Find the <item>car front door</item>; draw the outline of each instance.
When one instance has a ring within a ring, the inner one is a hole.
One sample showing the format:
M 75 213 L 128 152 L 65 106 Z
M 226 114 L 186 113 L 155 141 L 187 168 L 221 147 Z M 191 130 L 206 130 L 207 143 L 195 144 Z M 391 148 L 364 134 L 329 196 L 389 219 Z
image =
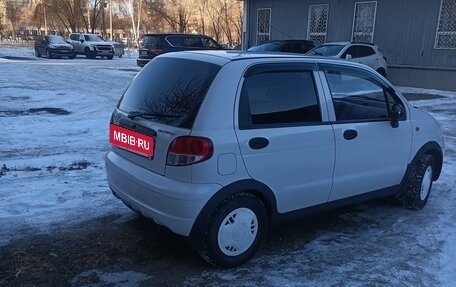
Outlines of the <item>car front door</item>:
M 277 209 L 281 213 L 327 202 L 331 190 L 335 155 L 334 135 L 331 126 L 327 121 L 328 117 L 326 105 L 322 104 L 322 95 L 320 82 L 316 77 L 312 64 L 287 64 L 281 65 L 265 64 L 251 67 L 246 73 L 242 85 L 241 94 L 239 100 L 238 122 L 236 132 L 246 169 L 252 178 L 267 185 L 275 194 L 277 201 Z
M 411 124 L 406 115 L 399 122 L 398 127 L 392 124 L 390 112 L 393 105 L 398 103 L 406 112 L 406 106 L 401 98 L 397 96 L 393 89 L 372 73 L 361 69 L 327 64 L 319 66 L 324 72 L 326 79 L 327 86 L 324 87 L 331 96 L 332 105 L 328 107 L 333 124 L 336 146 L 336 158 L 333 189 L 329 200 L 335 200 L 344 198 L 399 185 L 406 170 L 410 154 L 412 139 L 412 131 Z

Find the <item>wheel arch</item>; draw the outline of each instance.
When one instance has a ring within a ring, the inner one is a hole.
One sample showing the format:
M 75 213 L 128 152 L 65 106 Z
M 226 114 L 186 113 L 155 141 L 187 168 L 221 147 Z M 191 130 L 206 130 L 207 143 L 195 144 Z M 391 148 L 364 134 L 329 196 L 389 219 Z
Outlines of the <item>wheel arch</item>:
M 266 208 L 269 224 L 270 225 L 274 222 L 277 214 L 277 205 L 275 195 L 269 187 L 262 183 L 253 179 L 244 179 L 230 184 L 224 187 L 211 197 L 200 212 L 194 223 L 189 236 L 192 245 L 198 249 L 201 245 L 202 241 L 202 237 L 205 233 L 213 212 L 223 201 L 229 197 L 238 193 L 249 193 L 259 199 Z
M 408 178 L 409 173 L 410 174 L 411 170 L 413 167 L 417 162 L 424 154 L 428 154 L 432 156 L 434 160 L 434 164 L 435 172 L 433 175 L 433 181 L 436 181 L 439 177 L 442 169 L 443 163 L 443 153 L 442 149 L 438 143 L 434 141 L 430 141 L 423 145 L 416 153 L 414 157 L 408 166 L 407 170 L 406 175 L 404 179 Z

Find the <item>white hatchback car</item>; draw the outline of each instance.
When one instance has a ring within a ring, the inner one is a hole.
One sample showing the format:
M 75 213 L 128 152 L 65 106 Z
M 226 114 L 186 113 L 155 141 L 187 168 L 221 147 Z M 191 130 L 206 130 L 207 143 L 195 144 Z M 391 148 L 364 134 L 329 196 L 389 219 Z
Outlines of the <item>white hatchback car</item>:
M 426 204 L 433 182 L 438 179 L 442 168 L 444 143 L 441 128 L 437 121 L 427 113 L 410 105 L 390 83 L 367 66 L 335 59 L 284 54 L 260 54 L 224 51 L 197 51 L 170 53 L 156 57 L 137 74 L 121 98 L 112 115 L 110 126 L 110 141 L 113 147 L 105 156 L 108 183 L 114 194 L 130 208 L 181 235 L 189 237 L 204 259 L 220 267 L 231 267 L 244 263 L 254 255 L 268 229 L 287 219 L 377 197 L 396 196 L 407 208 L 420 209 Z
M 387 73 L 387 59 L 381 52 L 378 46 L 369 43 L 349 42 L 329 42 L 318 46 L 309 51 L 306 55 L 333 57 L 347 60 L 363 64 L 369 66 L 383 76 L 386 77 Z

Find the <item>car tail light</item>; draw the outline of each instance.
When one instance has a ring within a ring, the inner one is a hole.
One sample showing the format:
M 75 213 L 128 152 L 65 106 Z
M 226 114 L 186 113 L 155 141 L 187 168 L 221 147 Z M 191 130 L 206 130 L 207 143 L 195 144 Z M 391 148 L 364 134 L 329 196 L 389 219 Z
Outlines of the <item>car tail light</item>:
M 156 56 L 162 54 L 164 51 L 160 49 L 150 49 L 147 51 L 148 55 L 152 56 Z
M 208 159 L 212 156 L 213 152 L 213 145 L 211 140 L 203 137 L 187 136 L 182 136 L 174 139 L 170 146 L 168 150 L 167 159 L 167 165 L 178 166 L 188 165 L 204 161 Z

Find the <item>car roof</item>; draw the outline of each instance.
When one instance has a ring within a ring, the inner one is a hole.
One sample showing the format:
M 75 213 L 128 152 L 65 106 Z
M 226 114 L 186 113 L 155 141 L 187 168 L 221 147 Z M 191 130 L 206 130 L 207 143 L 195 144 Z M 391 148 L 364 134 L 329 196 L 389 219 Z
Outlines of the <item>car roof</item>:
M 350 44 L 350 42 L 328 42 L 320 44 L 321 45 L 342 45 L 344 46 Z
M 345 42 L 342 41 L 338 42 L 327 42 L 320 45 L 344 45 L 342 46 L 353 44 L 361 45 L 372 46 L 376 46 L 375 44 L 366 42 Z
M 233 50 L 199 50 L 197 51 L 186 51 L 169 53 L 163 54 L 157 57 L 158 58 L 166 57 L 167 58 L 174 58 L 189 59 L 208 62 L 222 66 L 230 62 L 245 60 L 252 60 L 256 59 L 261 60 L 269 60 L 280 59 L 287 60 L 299 59 L 309 63 L 314 63 L 343 64 L 341 65 L 356 67 L 364 69 L 371 69 L 365 65 L 340 59 L 327 57 L 306 55 L 293 53 L 271 52 L 256 52 Z
M 203 36 L 205 37 L 209 37 L 209 36 L 201 34 L 196 34 L 178 33 L 150 33 L 148 34 L 144 34 L 144 37 L 149 36 L 165 36 L 163 37 L 170 36 L 182 36 L 199 37 Z

